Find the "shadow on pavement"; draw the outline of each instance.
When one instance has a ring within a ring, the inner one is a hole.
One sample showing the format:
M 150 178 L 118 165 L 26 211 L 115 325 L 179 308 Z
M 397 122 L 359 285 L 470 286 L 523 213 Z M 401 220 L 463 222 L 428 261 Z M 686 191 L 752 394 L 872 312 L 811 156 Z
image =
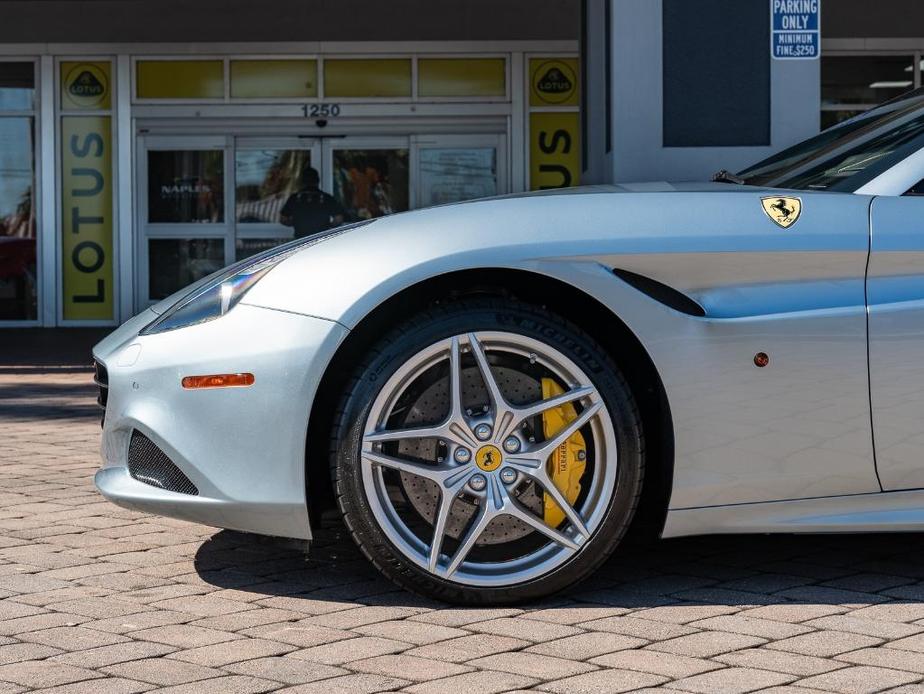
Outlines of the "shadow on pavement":
M 56 419 L 99 419 L 101 412 L 96 403 L 98 390 L 92 379 L 92 372 L 81 367 L 68 370 L 57 367 L 33 367 L 26 369 L 18 368 L 6 370 L 0 365 L 0 422 L 7 420 L 22 421 Z
M 93 346 L 114 328 L 23 328 L 4 330 L 3 338 L 0 342 L 0 373 L 42 373 L 47 367 L 56 367 L 58 371 L 90 370 L 92 361 L 91 352 Z
M 908 549 L 920 546 L 922 534 L 863 535 L 829 535 L 725 536 L 671 539 L 622 548 L 587 581 L 544 601 L 542 605 L 572 603 L 571 607 L 608 605 L 632 609 L 690 603 L 736 607 L 755 607 L 765 605 L 870 605 L 889 602 L 901 604 L 924 603 L 924 557 Z M 333 600 L 363 604 L 418 605 L 429 601 L 397 589 L 374 569 L 353 544 L 340 520 L 328 520 L 317 532 L 309 554 L 289 541 L 222 530 L 200 546 L 194 561 L 202 580 L 223 588 L 234 588 L 271 596 L 289 596 L 311 600 Z

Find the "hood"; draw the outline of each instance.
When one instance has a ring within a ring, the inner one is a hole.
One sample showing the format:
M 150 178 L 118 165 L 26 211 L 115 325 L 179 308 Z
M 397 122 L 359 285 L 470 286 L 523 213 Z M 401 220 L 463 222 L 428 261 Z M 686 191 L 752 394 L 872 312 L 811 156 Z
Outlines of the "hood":
M 548 264 L 587 268 L 618 267 L 670 284 L 679 264 L 702 265 L 694 259 L 709 254 L 785 252 L 799 247 L 810 250 L 851 245 L 854 238 L 839 238 L 858 209 L 869 203 L 863 197 L 845 193 L 799 191 L 804 210 L 800 230 L 810 227 L 818 229 L 810 235 L 782 233 L 763 211 L 760 198 L 773 189 L 711 182 L 703 183 L 649 183 L 597 186 L 505 196 L 418 210 L 382 218 L 373 224 L 307 249 L 283 261 L 248 293 L 242 302 L 334 320 L 352 328 L 367 309 L 367 302 L 376 303 L 415 283 L 441 274 L 478 268 L 527 269 L 546 274 Z

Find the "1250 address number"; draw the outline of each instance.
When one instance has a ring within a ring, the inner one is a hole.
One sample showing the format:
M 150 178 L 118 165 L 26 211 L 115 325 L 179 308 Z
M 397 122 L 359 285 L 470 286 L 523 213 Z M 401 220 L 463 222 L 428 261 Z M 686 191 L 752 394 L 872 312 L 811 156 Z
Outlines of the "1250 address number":
M 307 104 L 303 106 L 304 116 L 312 118 L 326 118 L 339 116 L 341 112 L 341 108 L 340 104 L 332 103 L 320 103 L 318 104 Z

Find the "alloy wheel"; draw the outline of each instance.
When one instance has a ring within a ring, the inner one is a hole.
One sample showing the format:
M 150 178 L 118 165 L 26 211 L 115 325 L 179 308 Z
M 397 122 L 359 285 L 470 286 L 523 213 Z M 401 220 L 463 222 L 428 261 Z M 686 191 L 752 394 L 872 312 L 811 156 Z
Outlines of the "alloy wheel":
M 455 335 L 420 350 L 397 369 L 379 390 L 365 423 L 360 456 L 364 491 L 378 525 L 402 555 L 435 576 L 465 585 L 497 587 L 522 583 L 543 576 L 579 552 L 602 522 L 616 487 L 617 447 L 613 424 L 602 397 L 586 374 L 570 359 L 549 344 L 510 332 L 474 332 Z M 567 494 L 556 483 L 549 460 L 578 433 L 586 444 L 578 494 Z M 545 415 L 567 407 L 570 420 L 553 433 L 543 426 Z M 542 397 L 542 381 L 555 381 L 557 395 Z M 551 520 L 547 508 L 551 504 L 561 510 Z

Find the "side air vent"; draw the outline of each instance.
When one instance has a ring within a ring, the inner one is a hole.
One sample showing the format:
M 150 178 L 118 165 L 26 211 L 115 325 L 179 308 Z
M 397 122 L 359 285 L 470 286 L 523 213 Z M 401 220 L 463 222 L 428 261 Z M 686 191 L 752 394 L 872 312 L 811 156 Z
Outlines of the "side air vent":
M 133 431 L 129 446 L 128 463 L 128 469 L 131 477 L 145 484 L 169 491 L 189 495 L 198 495 L 198 489 L 189 479 L 169 458 L 160 448 L 144 435 L 137 431 Z
M 613 273 L 628 284 L 658 302 L 684 314 L 697 317 L 703 317 L 707 314 L 701 305 L 683 293 L 667 285 L 639 274 L 616 268 Z

